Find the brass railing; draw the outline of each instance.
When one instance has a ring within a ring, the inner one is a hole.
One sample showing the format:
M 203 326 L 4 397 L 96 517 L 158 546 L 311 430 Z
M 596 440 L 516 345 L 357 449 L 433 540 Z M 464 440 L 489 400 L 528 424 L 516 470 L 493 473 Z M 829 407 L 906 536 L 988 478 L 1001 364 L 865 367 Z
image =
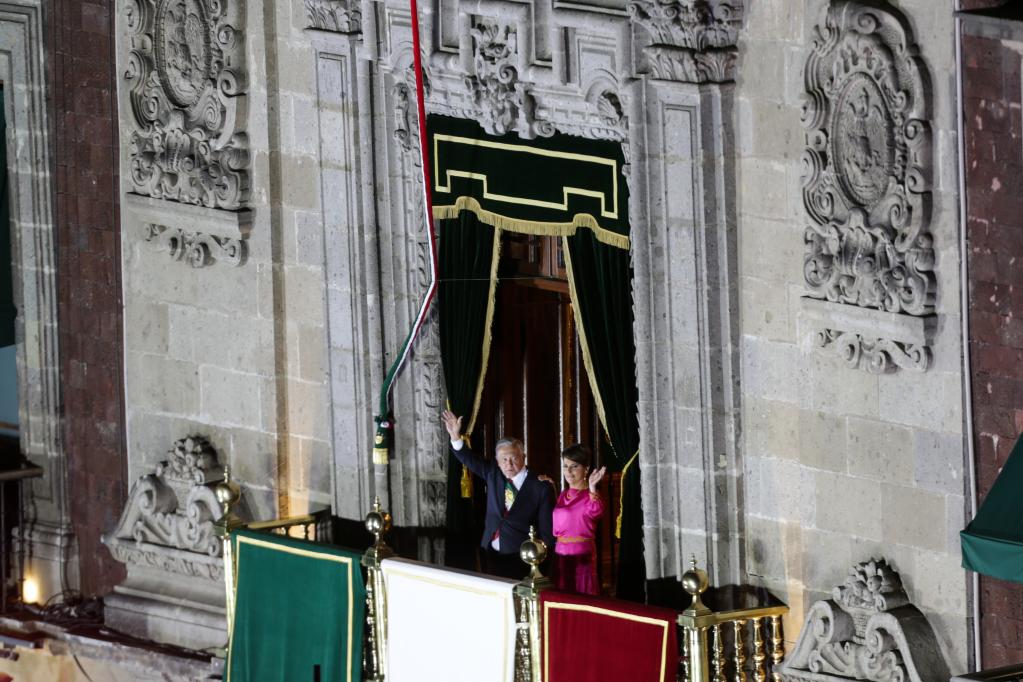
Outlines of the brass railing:
M 694 557 L 691 569 L 682 576 L 683 586 L 692 597 L 692 603 L 679 617 L 678 621 L 683 631 L 682 646 L 682 670 L 679 678 L 684 682 L 726 682 L 730 678 L 735 682 L 746 682 L 752 677 L 753 682 L 766 682 L 770 674 L 772 682 L 780 682 L 781 678 L 778 669 L 784 656 L 782 618 L 789 610 L 785 604 L 719 611 L 713 611 L 703 603 L 702 596 L 710 586 L 706 572 L 698 568 Z M 752 642 L 752 652 L 747 651 L 747 642 Z

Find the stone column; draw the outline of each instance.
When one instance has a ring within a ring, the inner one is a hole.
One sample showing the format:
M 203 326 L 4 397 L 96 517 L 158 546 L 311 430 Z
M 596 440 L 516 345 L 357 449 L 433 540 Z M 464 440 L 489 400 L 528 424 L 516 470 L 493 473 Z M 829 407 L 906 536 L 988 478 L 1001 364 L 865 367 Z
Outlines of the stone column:
M 645 546 L 648 577 L 681 576 L 691 554 L 708 567 L 714 584 L 739 583 L 743 562 L 738 397 L 739 364 L 733 108 L 733 86 L 737 36 L 743 13 L 740 3 L 710 2 L 703 14 L 684 2 L 664 3 L 642 1 L 629 3 L 629 13 L 651 38 L 638 69 L 645 73 L 634 106 L 630 136 L 636 166 L 631 175 L 635 314 Z

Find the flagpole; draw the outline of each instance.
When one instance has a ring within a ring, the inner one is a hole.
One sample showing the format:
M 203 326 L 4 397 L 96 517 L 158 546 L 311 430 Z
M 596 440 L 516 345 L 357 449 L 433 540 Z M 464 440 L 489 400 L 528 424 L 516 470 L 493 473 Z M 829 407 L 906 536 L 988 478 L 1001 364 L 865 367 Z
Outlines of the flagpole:
M 437 290 L 438 273 L 436 239 L 432 213 L 431 172 L 427 133 L 418 9 L 416 0 L 410 0 L 410 7 L 413 43 L 413 60 L 416 90 L 416 110 L 419 129 L 425 228 L 429 242 L 430 266 L 430 282 L 414 322 L 404 342 L 384 379 L 381 389 L 378 412 L 375 417 L 376 431 L 374 438 L 373 461 L 375 465 L 387 466 L 389 459 L 389 452 L 393 439 L 393 417 L 390 411 L 390 396 L 395 379 L 407 360 L 419 332 L 423 325 Z

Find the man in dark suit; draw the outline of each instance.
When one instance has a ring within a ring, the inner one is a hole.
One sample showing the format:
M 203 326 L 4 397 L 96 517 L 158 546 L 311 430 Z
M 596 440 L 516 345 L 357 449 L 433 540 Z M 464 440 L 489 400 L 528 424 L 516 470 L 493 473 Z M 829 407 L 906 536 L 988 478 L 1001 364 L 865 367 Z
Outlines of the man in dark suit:
M 451 449 L 455 457 L 475 475 L 485 481 L 487 488 L 487 504 L 484 531 L 481 541 L 485 572 L 502 577 L 520 579 L 528 573 L 528 567 L 519 557 L 519 546 L 528 538 L 530 526 L 535 526 L 538 536 L 552 549 L 554 545 L 552 518 L 555 501 L 553 487 L 537 478 L 525 465 L 525 455 L 522 442 L 517 439 L 503 439 L 497 442 L 494 459 L 485 459 L 470 450 L 461 438 L 462 418 L 445 409 L 442 419 L 451 441 Z

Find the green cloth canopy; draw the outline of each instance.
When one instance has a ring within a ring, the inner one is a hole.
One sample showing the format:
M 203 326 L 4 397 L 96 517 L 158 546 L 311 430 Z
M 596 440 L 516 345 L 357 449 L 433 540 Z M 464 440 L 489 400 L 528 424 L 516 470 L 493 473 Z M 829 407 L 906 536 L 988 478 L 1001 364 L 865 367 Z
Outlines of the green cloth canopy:
M 1023 435 L 1017 441 L 1006 463 L 973 520 L 960 534 L 964 568 L 992 577 L 1015 582 L 1023 582 L 1023 498 L 1020 493 L 1023 489 Z
M 235 615 L 229 645 L 227 669 L 228 682 L 254 682 L 258 680 L 286 680 L 290 682 L 359 682 L 362 678 L 362 658 L 366 597 L 359 553 L 272 534 L 241 530 L 232 534 L 236 572 Z

